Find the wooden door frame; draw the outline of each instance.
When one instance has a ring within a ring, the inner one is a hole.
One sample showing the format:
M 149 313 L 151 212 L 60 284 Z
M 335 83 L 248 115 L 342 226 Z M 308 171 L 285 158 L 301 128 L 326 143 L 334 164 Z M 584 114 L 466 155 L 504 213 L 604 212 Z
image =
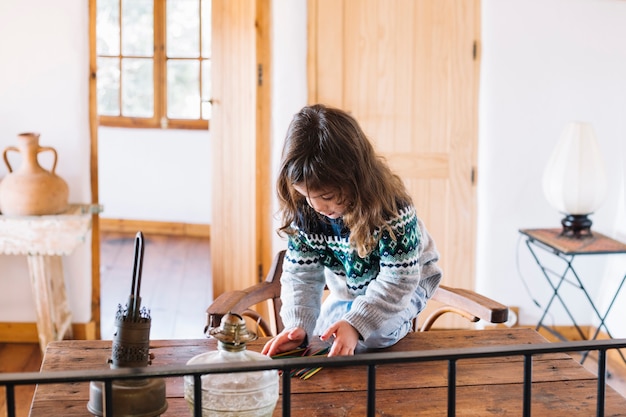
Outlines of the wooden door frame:
M 271 76 L 272 72 L 271 57 L 271 0 L 256 0 L 257 19 L 257 57 L 259 68 L 259 81 L 257 85 L 257 167 L 258 173 L 256 186 L 257 194 L 257 235 L 259 239 L 257 250 L 257 260 L 259 267 L 259 281 L 263 280 L 268 271 L 274 256 L 272 252 L 272 220 L 271 205 L 273 190 L 271 182 L 272 169 L 271 158 L 272 153 L 271 144 L 271 110 L 272 106 L 271 91 Z
M 99 204 L 98 171 L 98 127 L 97 104 L 97 66 L 95 50 L 96 50 L 96 19 L 97 9 L 96 0 L 89 0 L 89 45 L 90 49 L 89 60 L 89 118 L 90 140 L 90 170 L 91 200 L 92 204 Z M 101 339 L 101 332 L 100 325 L 101 321 L 100 266 L 100 235 L 99 214 L 95 212 L 92 216 L 91 263 L 92 270 L 91 273 L 91 320 L 95 325 L 95 339 Z
M 271 23 L 271 0 L 255 0 L 250 7 L 256 7 L 257 56 L 258 60 L 259 78 L 257 85 L 256 125 L 258 151 L 256 158 L 258 173 L 256 185 L 257 195 L 256 215 L 257 219 L 257 259 L 259 280 L 263 279 L 269 268 L 273 257 L 272 248 L 271 195 L 272 197 L 271 176 L 271 139 L 270 135 L 271 117 L 271 43 L 270 35 Z M 91 202 L 99 205 L 98 142 L 97 89 L 97 66 L 95 53 L 90 53 L 89 66 L 89 115 L 90 137 L 90 168 Z M 95 325 L 96 338 L 101 339 L 101 320 L 100 231 L 99 216 L 96 212 L 92 217 L 91 261 L 91 320 Z M 95 22 L 97 9 L 96 0 L 89 0 L 89 22 Z M 95 51 L 96 46 L 95 25 L 90 23 L 90 51 Z

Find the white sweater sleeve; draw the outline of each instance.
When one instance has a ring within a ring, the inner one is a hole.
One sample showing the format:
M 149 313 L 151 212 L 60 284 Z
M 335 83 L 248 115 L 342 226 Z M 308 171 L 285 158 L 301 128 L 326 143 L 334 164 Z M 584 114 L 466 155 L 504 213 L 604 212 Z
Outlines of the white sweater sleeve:
M 324 268 L 319 259 L 318 255 L 296 236 L 289 237 L 289 243 L 283 263 L 283 272 L 281 278 L 281 298 L 282 302 L 281 317 L 286 328 L 300 327 L 305 329 L 310 341 L 320 312 L 321 301 L 325 284 Z

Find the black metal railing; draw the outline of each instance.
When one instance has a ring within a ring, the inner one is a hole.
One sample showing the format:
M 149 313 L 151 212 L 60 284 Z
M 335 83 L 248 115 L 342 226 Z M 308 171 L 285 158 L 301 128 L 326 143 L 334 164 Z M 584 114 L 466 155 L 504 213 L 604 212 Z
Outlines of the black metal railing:
M 448 416 L 456 416 L 456 365 L 458 360 L 508 356 L 524 356 L 523 393 L 523 416 L 531 417 L 532 379 L 532 356 L 540 354 L 568 352 L 581 352 L 598 351 L 598 357 L 596 417 L 604 416 L 607 350 L 626 348 L 626 339 L 612 339 L 610 340 L 580 341 L 534 344 L 502 345 L 497 346 L 430 350 L 426 351 L 365 353 L 352 356 L 330 357 L 307 357 L 278 359 L 256 362 L 178 366 L 154 366 L 139 368 L 127 368 L 100 370 L 56 371 L 0 374 L 0 386 L 6 387 L 7 417 L 15 417 L 15 386 L 24 385 L 102 381 L 105 387 L 105 407 L 113 416 L 112 384 L 114 380 L 179 377 L 189 375 L 194 376 L 194 388 L 199 392 L 202 375 L 275 369 L 282 371 L 282 408 L 284 417 L 291 416 L 291 370 L 306 367 L 327 367 L 366 366 L 368 370 L 367 397 L 367 416 L 375 417 L 376 397 L 376 366 L 390 364 L 436 361 L 448 361 Z M 200 417 L 202 396 L 195 391 L 194 400 L 194 416 Z

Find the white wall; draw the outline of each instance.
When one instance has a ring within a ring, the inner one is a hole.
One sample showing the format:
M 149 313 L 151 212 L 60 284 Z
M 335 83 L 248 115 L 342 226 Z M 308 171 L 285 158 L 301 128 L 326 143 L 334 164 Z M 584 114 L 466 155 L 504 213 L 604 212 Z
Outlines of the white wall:
M 273 67 L 272 82 L 272 117 L 271 124 L 273 177 L 271 183 L 275 185 L 283 145 L 287 129 L 292 118 L 301 108 L 307 104 L 307 80 L 306 59 L 307 31 L 306 0 L 273 0 L 272 17 L 272 63 Z M 285 240 L 274 233 L 273 248 L 274 253 L 286 247 Z M 273 194 L 273 213 L 277 212 L 277 201 Z M 275 217 L 273 231 L 279 227 L 279 223 Z
M 594 230 L 626 241 L 624 199 L 624 168 L 626 164 L 626 47 L 626 2 L 618 0 L 482 0 L 482 49 L 479 124 L 479 207 L 477 280 L 478 290 L 508 304 L 521 306 L 521 322 L 535 324 L 541 312 L 532 299 L 545 306 L 551 291 L 519 237 L 518 228 L 560 227 L 561 215 L 549 206 L 542 193 L 541 174 L 566 122 L 579 120 L 592 123 L 608 168 L 610 194 L 604 204 L 592 217 Z M 589 257 L 575 260 L 585 274 L 583 278 L 595 297 L 605 300 L 615 286 L 615 280 L 626 273 L 625 255 L 607 264 L 606 258 Z M 588 325 L 592 316 L 580 294 L 570 291 L 566 297 L 574 308 L 577 318 Z M 559 308 L 547 323 L 571 324 Z M 626 304 L 626 293 L 620 303 Z
M 101 218 L 150 220 L 202 224 L 209 224 L 211 217 L 210 198 L 211 194 L 210 161 L 210 134 L 205 130 L 185 130 L 131 129 L 103 127 L 98 129 L 99 199 L 104 208 Z
M 17 134 L 27 131 L 40 132 L 40 145 L 56 147 L 58 157 L 56 173 L 68 182 L 70 202 L 90 202 L 88 91 L 89 70 L 88 33 L 88 2 L 71 0 L 33 0 L 26 2 L 15 0 L 1 0 L 0 5 L 0 26 L 2 33 L 0 40 L 0 54 L 2 61 L 0 68 L 0 149 L 16 145 Z M 34 303 L 30 288 L 26 259 L 22 256 L 0 256 L 0 322 L 34 322 L 36 318 Z M 64 258 L 69 300 L 75 322 L 88 322 L 91 315 L 91 244 L 83 244 L 71 255 Z M 5 164 L 0 162 L 0 178 L 8 174 Z M 18 157 L 12 154 L 11 159 L 17 161 Z M 42 164 L 46 157 L 42 154 Z

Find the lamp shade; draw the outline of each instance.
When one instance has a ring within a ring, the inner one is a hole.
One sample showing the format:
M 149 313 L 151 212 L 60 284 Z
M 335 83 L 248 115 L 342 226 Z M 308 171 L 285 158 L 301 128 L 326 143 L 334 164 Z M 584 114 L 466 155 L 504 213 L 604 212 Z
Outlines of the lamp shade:
M 543 175 L 543 189 L 548 202 L 559 212 L 572 215 L 585 215 L 594 212 L 603 203 L 607 190 L 607 180 L 606 171 L 592 125 L 588 123 L 572 122 L 565 127 L 559 140 L 549 160 Z

